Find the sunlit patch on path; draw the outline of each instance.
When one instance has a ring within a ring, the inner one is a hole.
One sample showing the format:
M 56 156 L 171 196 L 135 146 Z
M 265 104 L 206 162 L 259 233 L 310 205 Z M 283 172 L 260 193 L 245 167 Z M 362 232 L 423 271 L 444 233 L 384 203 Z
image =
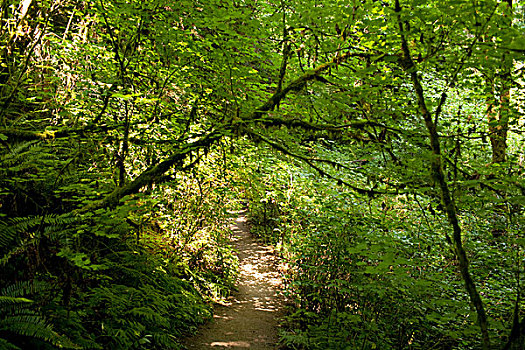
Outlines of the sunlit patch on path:
M 262 245 L 255 241 L 248 231 L 244 212 L 239 212 L 237 217 L 231 226 L 232 232 L 232 245 L 238 253 L 239 259 L 240 274 L 238 284 L 238 292 L 234 293 L 225 305 L 216 307 L 213 320 L 201 328 L 197 335 L 184 343 L 188 349 L 248 349 L 273 349 L 277 348 L 278 337 L 277 326 L 282 313 L 282 300 L 278 295 L 277 291 L 281 283 L 281 278 L 277 268 L 277 260 L 273 253 L 273 248 Z

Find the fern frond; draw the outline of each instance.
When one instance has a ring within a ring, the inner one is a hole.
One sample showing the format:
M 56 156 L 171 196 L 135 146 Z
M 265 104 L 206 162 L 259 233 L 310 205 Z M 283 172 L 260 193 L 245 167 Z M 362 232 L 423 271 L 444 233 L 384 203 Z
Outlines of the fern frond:
M 0 257 L 0 267 L 6 265 L 11 257 L 20 253 L 24 251 L 28 245 L 34 242 L 34 240 L 32 239 L 25 239 L 18 243 L 4 254 L 4 256 Z
M 6 318 L 0 321 L 0 330 L 28 337 L 34 338 L 48 342 L 54 345 L 60 345 L 62 337 L 52 330 L 52 326 L 46 322 L 43 318 L 37 315 L 14 315 Z
M 1 163 L 3 167 L 4 166 L 6 165 L 2 163 L 10 159 L 19 159 L 24 151 L 35 145 L 38 141 L 34 140 L 30 141 L 21 143 L 10 149 L 10 151 L 4 154 L 0 157 L 0 165 Z
M 0 296 L 9 297 L 19 297 L 44 291 L 48 287 L 46 283 L 37 281 L 21 281 L 14 284 L 8 286 L 0 290 Z
M 16 297 L 6 296 L 0 295 L 0 306 L 3 305 L 10 304 L 8 305 L 27 303 L 32 303 L 33 301 L 29 299 L 25 298 Z
M 64 227 L 75 223 L 78 219 L 68 214 L 62 215 L 29 216 L 12 218 L 7 221 L 0 221 L 0 248 L 5 248 L 14 243 L 17 238 L 26 236 L 33 231 L 43 226 L 43 231 L 48 235 L 49 239 L 53 233 L 58 233 L 64 231 Z M 53 238 L 60 238 L 67 233 L 64 233 Z
M 22 217 L 10 218 L 9 223 L 14 230 L 20 233 L 23 232 L 27 232 L 31 229 L 39 225 L 43 222 L 42 220 L 42 216 L 24 216 L 26 217 Z
M 17 236 L 17 234 L 16 230 L 5 222 L 4 221 L 0 221 L 0 249 L 5 248 L 12 244 L 15 240 Z
M 11 350 L 20 350 L 22 349 L 18 347 L 4 339 L 0 338 L 0 349 Z
M 24 295 L 41 292 L 48 286 L 42 282 L 36 282 L 22 281 L 4 288 L 0 292 L 0 329 L 1 333 L 16 334 L 16 335 L 38 339 L 58 347 L 73 348 L 79 348 L 66 337 L 60 335 L 54 331 L 51 325 L 44 318 L 28 306 L 33 302 L 29 299 L 22 296 Z M 19 349 L 14 345 L 0 337 L 0 348 L 13 349 Z
M 145 307 L 138 307 L 134 308 L 129 311 L 129 315 L 139 318 L 141 318 L 151 323 L 154 323 L 160 326 L 169 327 L 169 323 L 168 319 L 160 314 L 150 307 L 143 306 Z

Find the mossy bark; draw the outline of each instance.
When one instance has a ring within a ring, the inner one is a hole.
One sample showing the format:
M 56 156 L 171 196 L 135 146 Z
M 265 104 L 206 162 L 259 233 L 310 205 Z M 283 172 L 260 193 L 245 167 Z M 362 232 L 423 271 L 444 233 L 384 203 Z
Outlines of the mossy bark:
M 452 241 L 461 276 L 465 284 L 465 288 L 469 296 L 470 300 L 476 311 L 481 332 L 482 341 L 484 350 L 490 350 L 490 341 L 487 317 L 483 303 L 469 270 L 469 261 L 462 242 L 462 233 L 457 214 L 455 203 L 448 185 L 446 181 L 443 169 L 440 140 L 436 125 L 428 108 L 424 94 L 424 91 L 418 76 L 417 68 L 411 56 L 409 46 L 405 36 L 404 23 L 401 17 L 401 8 L 399 0 L 395 0 L 395 9 L 397 16 L 403 56 L 401 63 L 404 69 L 410 76 L 417 98 L 419 110 L 426 126 L 433 155 L 430 161 L 430 169 L 440 192 L 445 211 L 446 211 L 448 220 L 453 229 Z

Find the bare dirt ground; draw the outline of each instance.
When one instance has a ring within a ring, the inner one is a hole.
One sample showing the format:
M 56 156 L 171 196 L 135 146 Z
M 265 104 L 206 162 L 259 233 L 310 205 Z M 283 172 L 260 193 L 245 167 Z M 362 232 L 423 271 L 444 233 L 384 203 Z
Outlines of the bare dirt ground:
M 234 249 L 238 252 L 240 272 L 239 280 L 237 285 L 238 289 L 229 299 L 226 305 L 219 305 L 215 307 L 213 320 L 203 326 L 195 336 L 186 340 L 184 344 L 189 350 L 210 349 L 277 349 L 279 320 L 283 315 L 282 307 L 284 302 L 277 292 L 281 283 L 281 277 L 278 271 L 278 263 L 272 247 L 264 246 L 257 242 L 249 233 L 244 212 L 240 212 L 231 227 L 232 231 L 232 242 Z

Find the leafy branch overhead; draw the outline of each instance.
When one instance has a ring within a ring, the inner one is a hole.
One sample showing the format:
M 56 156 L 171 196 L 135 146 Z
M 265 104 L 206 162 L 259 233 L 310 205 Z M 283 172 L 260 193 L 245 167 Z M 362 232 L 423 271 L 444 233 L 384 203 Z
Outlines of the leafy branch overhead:
M 525 199 L 524 43 L 525 25 L 523 1 L 296 1 L 139 1 L 7 0 L 0 3 L 0 245 L 1 285 L 0 346 L 11 348 L 163 349 L 180 347 L 181 339 L 210 317 L 210 302 L 225 299 L 236 281 L 237 258 L 229 245 L 228 212 L 247 208 L 254 234 L 275 246 L 286 268 L 283 288 L 292 308 L 282 325 L 281 344 L 290 348 L 313 349 L 521 349 L 525 337 L 523 216 Z

